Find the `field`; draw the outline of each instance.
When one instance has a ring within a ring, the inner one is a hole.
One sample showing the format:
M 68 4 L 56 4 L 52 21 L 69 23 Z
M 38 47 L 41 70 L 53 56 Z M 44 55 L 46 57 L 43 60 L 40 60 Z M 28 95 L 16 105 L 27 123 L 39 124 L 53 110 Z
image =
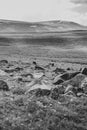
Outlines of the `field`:
M 72 30 L 74 31 L 56 32 L 46 32 L 38 33 L 40 32 L 24 33 L 0 33 L 0 130 L 87 130 L 87 67 L 87 30 Z

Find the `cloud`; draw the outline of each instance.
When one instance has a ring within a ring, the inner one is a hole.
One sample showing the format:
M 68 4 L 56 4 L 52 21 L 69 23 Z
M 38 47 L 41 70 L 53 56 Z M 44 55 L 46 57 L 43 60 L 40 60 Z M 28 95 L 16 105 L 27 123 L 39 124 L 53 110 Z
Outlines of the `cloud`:
M 73 2 L 75 4 L 84 4 L 82 5 L 87 4 L 87 0 L 71 0 L 71 2 Z
M 72 8 L 72 11 L 76 12 L 80 14 L 84 14 L 87 13 L 87 0 L 72 0 L 70 1 L 74 4 L 74 8 Z

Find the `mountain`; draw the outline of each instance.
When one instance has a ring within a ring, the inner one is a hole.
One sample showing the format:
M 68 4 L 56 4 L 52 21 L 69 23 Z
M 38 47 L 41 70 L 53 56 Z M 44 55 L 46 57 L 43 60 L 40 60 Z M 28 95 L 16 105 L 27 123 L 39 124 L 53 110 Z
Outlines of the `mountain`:
M 67 21 L 59 21 L 61 20 L 57 21 L 48 21 L 38 22 L 34 22 L 30 23 L 32 22 L 17 21 L 7 20 L 2 20 L 1 18 L 0 23 L 0 33 L 32 33 L 39 32 L 37 33 L 42 32 L 60 32 L 64 31 L 77 30 L 87 30 L 87 27 L 81 25 L 73 22 Z

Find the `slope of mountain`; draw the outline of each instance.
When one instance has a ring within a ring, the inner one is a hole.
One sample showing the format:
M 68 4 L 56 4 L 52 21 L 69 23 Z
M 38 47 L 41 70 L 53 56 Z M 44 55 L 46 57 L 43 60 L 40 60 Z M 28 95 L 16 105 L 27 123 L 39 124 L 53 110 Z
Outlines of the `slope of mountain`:
M 39 32 L 58 32 L 62 31 L 77 30 L 87 30 L 87 27 L 81 25 L 73 22 L 65 21 L 52 21 L 36 22 L 31 23 L 29 22 L 16 21 L 6 20 L 0 20 L 0 33 L 26 33 L 30 32 L 28 33 Z

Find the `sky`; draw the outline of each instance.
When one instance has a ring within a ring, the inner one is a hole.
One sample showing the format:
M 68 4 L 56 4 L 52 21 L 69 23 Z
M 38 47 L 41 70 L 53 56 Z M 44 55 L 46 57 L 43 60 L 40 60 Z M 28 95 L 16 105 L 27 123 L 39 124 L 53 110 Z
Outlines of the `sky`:
M 87 0 L 0 0 L 0 19 L 18 20 L 33 22 L 42 21 L 54 20 L 58 20 L 73 21 L 79 23 L 83 25 L 87 25 Z

